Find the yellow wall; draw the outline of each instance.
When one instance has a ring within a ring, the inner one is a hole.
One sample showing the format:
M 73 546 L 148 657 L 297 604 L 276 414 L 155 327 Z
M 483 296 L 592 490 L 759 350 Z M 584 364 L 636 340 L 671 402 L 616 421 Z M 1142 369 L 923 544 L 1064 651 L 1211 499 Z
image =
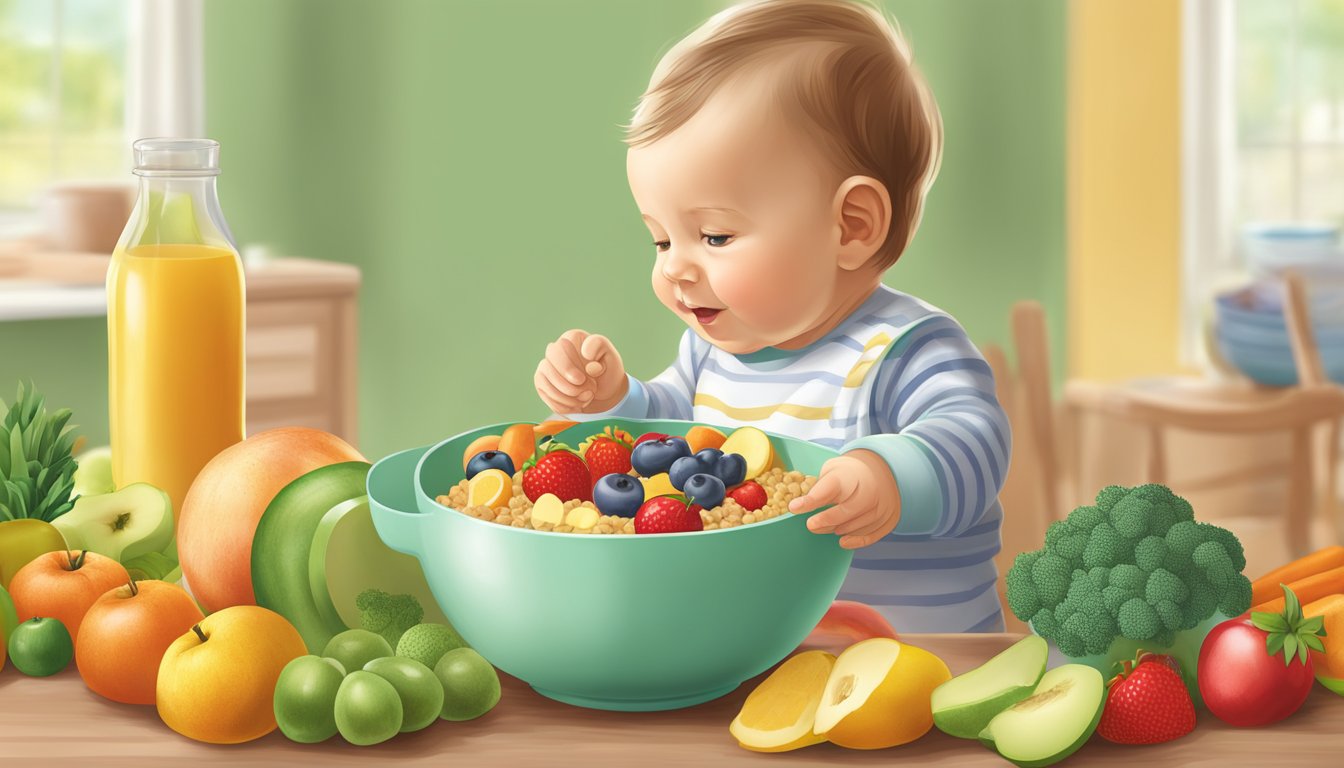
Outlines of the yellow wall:
M 1179 371 L 1180 241 L 1180 3 L 1175 0 L 1071 0 L 1069 26 L 1067 187 L 1068 191 L 1068 355 L 1070 375 L 1100 380 Z

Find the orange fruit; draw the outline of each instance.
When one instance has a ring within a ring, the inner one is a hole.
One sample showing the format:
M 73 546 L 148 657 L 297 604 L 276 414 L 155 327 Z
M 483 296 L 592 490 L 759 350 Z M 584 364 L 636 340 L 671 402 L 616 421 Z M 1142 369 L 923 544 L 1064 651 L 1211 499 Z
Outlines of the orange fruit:
M 80 627 L 84 615 L 102 594 L 129 581 L 129 575 L 123 566 L 115 560 L 94 552 L 65 550 L 45 553 L 28 563 L 13 576 L 9 589 L 20 622 L 36 617 L 58 618 L 66 627 L 77 646 Z
M 512 495 L 512 478 L 506 473 L 499 469 L 492 468 L 483 470 L 474 476 L 468 483 L 468 496 L 467 505 L 472 506 L 483 506 L 494 508 L 502 505 L 506 507 Z
M 839 746 L 858 749 L 880 749 L 912 742 L 927 733 L 933 726 L 931 701 L 933 689 L 952 678 L 948 667 L 940 658 L 921 648 L 888 638 L 872 638 L 848 647 L 836 660 L 815 716 L 814 732 Z
M 745 749 L 763 752 L 783 752 L 826 741 L 825 737 L 814 733 L 814 718 L 837 657 L 825 651 L 813 650 L 800 653 L 789 658 L 749 694 L 737 716 L 730 725 L 729 731 Z
M 111 700 L 132 704 L 153 705 L 155 701 L 157 678 L 162 657 L 172 642 L 205 617 L 190 596 L 179 586 L 156 580 L 143 580 L 109 590 L 95 601 L 83 618 L 75 659 L 81 678 L 92 691 Z
M 686 433 L 685 438 L 690 450 L 693 454 L 705 448 L 719 449 L 727 439 L 727 435 L 719 430 L 708 426 L 698 425 L 690 428 Z
M 465 472 L 470 460 L 479 452 L 498 450 L 501 439 L 500 435 L 484 435 L 473 440 L 464 451 L 463 458 L 463 471 Z M 521 467 L 515 467 L 516 470 Z

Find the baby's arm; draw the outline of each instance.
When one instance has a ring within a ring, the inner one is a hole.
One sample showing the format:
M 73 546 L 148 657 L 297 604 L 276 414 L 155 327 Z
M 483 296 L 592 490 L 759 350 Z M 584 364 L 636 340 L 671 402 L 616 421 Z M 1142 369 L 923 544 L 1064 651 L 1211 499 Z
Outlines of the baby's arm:
M 588 420 L 607 417 L 691 419 L 697 373 L 703 357 L 694 333 L 687 329 L 681 340 L 678 355 L 669 367 L 646 383 L 625 373 L 627 392 L 614 406 L 599 412 L 565 412 L 543 397 L 559 416 L 575 420 Z
M 999 495 L 1008 466 L 1012 439 L 1006 415 L 996 398 L 992 374 L 982 355 L 955 320 L 939 315 L 906 334 L 887 352 L 878 370 L 871 402 L 877 427 L 883 432 L 849 442 L 841 451 L 867 449 L 885 460 L 899 488 L 901 513 L 894 534 L 957 536 L 977 524 Z

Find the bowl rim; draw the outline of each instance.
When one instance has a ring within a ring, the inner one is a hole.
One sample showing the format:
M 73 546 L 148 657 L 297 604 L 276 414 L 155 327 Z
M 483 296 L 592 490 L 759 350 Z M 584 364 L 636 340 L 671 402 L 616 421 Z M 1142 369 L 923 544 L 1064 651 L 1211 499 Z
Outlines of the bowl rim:
M 726 535 L 807 518 L 834 505 L 824 505 L 804 513 L 786 512 L 770 519 L 731 528 L 670 533 L 638 535 L 577 534 L 501 525 L 492 521 L 486 521 L 441 503 L 425 491 L 421 481 L 423 465 L 428 458 L 451 442 L 471 433 L 506 428 L 515 424 L 537 422 L 523 421 L 509 421 L 484 426 L 464 431 L 433 444 L 417 460 L 413 479 L 415 492 L 418 498 L 422 497 L 434 505 L 436 514 L 451 513 L 477 524 L 520 534 L 535 535 L 575 540 L 623 539 L 649 542 L 675 538 L 722 534 Z M 608 417 L 577 422 L 565 430 L 581 424 L 614 420 L 641 423 L 653 423 L 678 422 L 693 426 L 702 425 L 719 428 L 712 424 L 690 420 L 670 419 L 645 419 L 626 417 Z M 803 443 L 807 441 L 761 430 L 769 438 Z M 815 445 L 818 450 L 831 451 L 823 446 Z M 808 529 L 810 535 L 829 535 L 815 533 Z

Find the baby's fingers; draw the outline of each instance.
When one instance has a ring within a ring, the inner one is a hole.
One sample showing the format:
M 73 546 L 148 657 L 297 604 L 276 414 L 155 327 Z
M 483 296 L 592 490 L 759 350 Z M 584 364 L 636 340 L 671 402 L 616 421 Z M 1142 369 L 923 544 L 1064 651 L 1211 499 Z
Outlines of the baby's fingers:
M 539 366 L 534 378 L 534 385 L 539 396 L 545 404 L 558 414 L 579 412 L 583 405 L 575 398 L 565 395 L 557 390 L 543 374 Z
M 548 358 L 542 361 L 538 369 L 539 375 L 555 390 L 563 396 L 584 402 L 592 399 L 591 387 L 585 385 L 586 379 L 581 378 L 578 384 L 573 383 L 572 379 L 562 374 L 557 368 L 553 361 Z
M 555 342 L 548 344 L 545 355 L 545 359 L 550 362 L 556 372 L 573 385 L 583 385 L 587 377 L 584 372 L 584 363 L 574 342 L 567 338 L 562 337 Z
M 791 501 L 789 505 L 789 511 L 795 514 L 804 514 L 825 505 L 833 503 L 838 500 L 840 484 L 835 476 L 823 472 L 821 476 L 808 493 Z
M 608 338 L 602 335 L 595 334 L 587 336 L 579 347 L 579 351 L 585 363 L 584 368 L 585 372 L 592 376 L 600 376 L 605 369 L 608 356 L 612 354 L 615 350 L 614 346 Z

